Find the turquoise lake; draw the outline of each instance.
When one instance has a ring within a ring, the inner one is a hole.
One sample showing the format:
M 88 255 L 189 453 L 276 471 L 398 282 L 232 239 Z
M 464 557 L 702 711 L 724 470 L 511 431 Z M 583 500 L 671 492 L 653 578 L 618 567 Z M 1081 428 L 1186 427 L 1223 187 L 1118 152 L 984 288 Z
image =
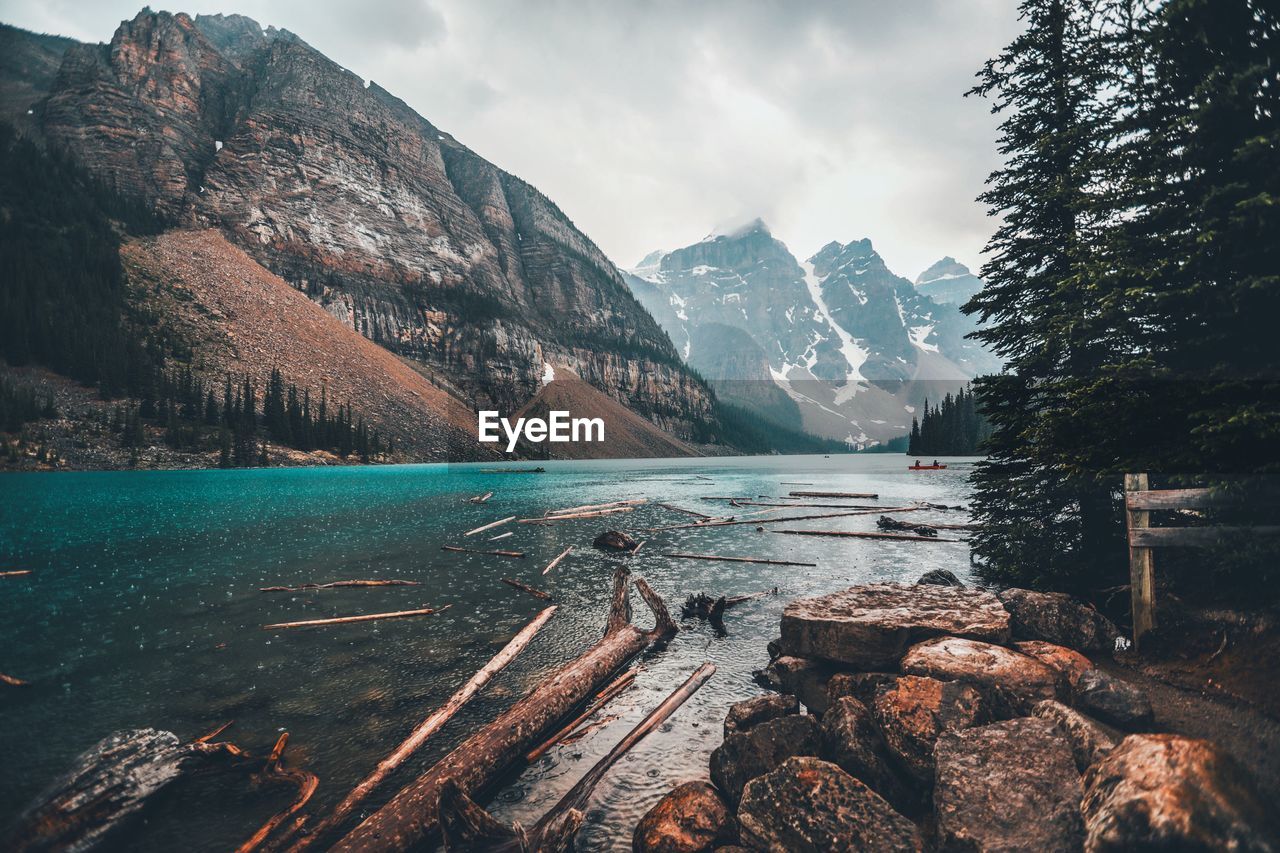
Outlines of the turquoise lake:
M 794 489 L 877 493 L 885 508 L 913 501 L 967 504 L 972 460 L 951 460 L 947 471 L 909 472 L 905 457 L 888 454 L 545 463 L 546 474 L 485 474 L 480 464 L 211 471 L 8 474 L 0 478 L 0 570 L 32 569 L 31 576 L 0 579 L 0 671 L 30 681 L 32 686 L 0 690 L 0 838 L 29 802 L 96 741 L 120 729 L 159 728 L 189 739 L 234 719 L 225 737 L 254 752 L 266 752 L 281 731 L 290 731 L 289 760 L 320 775 L 314 806 L 333 805 L 419 722 L 465 681 L 546 604 L 499 581 L 512 577 L 550 592 L 560 609 L 529 647 L 366 805 L 369 812 L 478 727 L 532 689 L 549 670 L 585 650 L 603 631 L 613 567 L 622 564 L 649 581 L 675 615 L 689 593 L 736 595 L 778 587 L 779 593 L 728 611 L 723 638 L 702 621 L 688 620 L 667 648 L 641 656 L 641 676 L 605 711 L 618 719 L 514 772 L 490 802 L 497 817 L 531 824 L 638 720 L 705 659 L 716 663 L 718 672 L 666 725 L 635 748 L 599 785 L 577 845 L 583 850 L 629 850 L 634 823 L 671 785 L 707 775 L 707 756 L 719 742 L 728 705 L 759 693 L 751 672 L 764 666 L 786 600 L 872 581 L 913 581 L 930 568 L 945 568 L 969 578 L 969 547 L 962 542 L 921 543 L 777 535 L 768 529 L 875 530 L 876 514 L 777 524 L 643 532 L 694 520 L 650 503 L 631 513 L 543 525 L 512 524 L 468 538 L 464 531 L 507 516 L 532 517 L 562 507 L 644 497 L 714 515 L 765 509 L 701 500 L 705 496 L 779 497 Z M 116 844 L 119 849 L 224 851 L 235 847 L 293 796 L 288 788 L 253 788 L 245 774 L 217 772 L 185 780 L 168 790 Z M 262 630 L 270 623 L 447 605 L 449 611 L 426 617 L 283 631 Z M 258 588 L 354 578 L 396 578 L 421 582 L 416 586 L 264 594 Z M 635 557 L 616 557 L 592 549 L 591 540 L 604 529 L 624 530 L 647 543 Z M 762 557 L 819 564 L 813 568 L 696 561 L 662 556 L 671 551 Z M 526 551 L 526 559 L 443 552 L 444 544 Z M 926 510 L 902 519 L 965 522 L 966 513 Z M 541 568 L 571 543 L 577 550 L 545 578 Z M 636 622 L 652 621 L 633 591 Z M 493 490 L 490 502 L 473 506 L 465 498 Z M 831 509 L 798 509 L 783 516 L 837 512 Z

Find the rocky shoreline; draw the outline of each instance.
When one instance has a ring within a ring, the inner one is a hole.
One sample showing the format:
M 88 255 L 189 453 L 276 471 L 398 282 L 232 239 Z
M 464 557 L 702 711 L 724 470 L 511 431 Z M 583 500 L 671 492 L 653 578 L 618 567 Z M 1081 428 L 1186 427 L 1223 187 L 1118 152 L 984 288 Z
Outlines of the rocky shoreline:
M 1012 589 L 997 594 L 963 586 L 946 572 L 930 574 L 914 585 L 872 584 L 788 603 L 758 682 L 769 692 L 731 706 L 724 721 L 724 741 L 710 756 L 708 779 L 679 784 L 639 821 L 632 840 L 636 853 L 756 850 L 1116 851 L 1140 849 L 1267 851 L 1278 850 L 1271 819 L 1247 771 L 1214 742 L 1158 731 L 1152 705 L 1142 689 L 1094 664 L 1124 643 L 1114 625 L 1095 610 L 1065 594 Z

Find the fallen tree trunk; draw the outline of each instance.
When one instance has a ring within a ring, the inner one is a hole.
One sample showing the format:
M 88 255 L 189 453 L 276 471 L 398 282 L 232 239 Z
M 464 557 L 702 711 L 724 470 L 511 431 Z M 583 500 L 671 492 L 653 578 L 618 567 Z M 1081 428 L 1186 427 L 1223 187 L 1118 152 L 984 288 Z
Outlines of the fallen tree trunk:
M 32 574 L 32 570 L 11 570 L 9 571 L 0 571 L 0 577 L 13 577 L 24 576 Z
M 517 589 L 527 593 L 541 600 L 550 600 L 552 596 L 547 593 L 522 582 L 514 579 L 504 577 L 499 580 L 504 583 Z
M 590 505 L 584 505 L 562 509 L 549 511 L 543 515 L 546 517 L 556 516 L 588 511 L 628 506 L 636 506 L 644 504 L 648 502 L 647 498 L 622 500 Z
M 522 651 L 557 610 L 553 605 L 543 610 L 511 639 L 504 647 L 441 706 L 418 725 L 411 734 L 344 798 L 321 822 L 317 823 L 294 849 L 304 849 L 313 840 L 321 838 L 341 825 L 389 775 L 409 758 L 434 734 L 477 694 Z M 303 824 L 294 826 L 295 833 Z
M 440 548 L 446 551 L 455 552 L 502 556 L 517 558 L 524 558 L 526 553 L 522 552 L 505 550 L 490 550 L 474 549 L 458 546 L 444 545 Z
M 489 537 L 487 541 L 494 541 L 515 535 L 513 531 L 509 531 L 493 536 L 494 537 Z
M 439 798 L 438 821 L 442 828 L 445 849 L 505 853 L 536 851 L 547 853 L 569 849 L 582 822 L 587 805 L 595 788 L 615 763 L 644 738 L 659 727 L 695 693 L 716 671 L 715 665 L 709 662 L 703 664 L 639 723 L 599 761 L 528 831 L 503 825 L 475 803 L 461 787 L 451 782 L 444 787 Z
M 598 517 L 608 515 L 631 512 L 635 510 L 635 506 L 619 506 L 613 508 L 566 514 L 550 515 L 534 518 L 519 519 L 517 523 L 526 524 L 543 524 L 556 521 Z
M 292 622 L 263 625 L 263 630 L 271 630 L 353 623 L 386 619 L 403 618 L 436 614 L 449 609 L 452 604 L 437 608 L 427 608 L 415 610 L 390 612 Z
M 837 513 L 814 514 L 799 516 L 790 516 L 774 518 L 754 518 L 746 520 L 728 520 L 650 528 L 644 528 L 648 532 L 652 532 L 681 529 L 687 529 L 710 528 L 746 524 L 759 524 L 856 516 L 881 513 L 918 511 L 925 508 L 918 506 L 910 506 L 879 509 L 861 510 Z
M 515 520 L 516 516 L 513 515 L 467 531 L 463 536 L 469 536 L 498 527 Z
M 679 513 L 703 519 L 711 518 L 711 516 L 671 504 L 665 503 L 658 503 L 657 506 Z
M 597 691 L 601 683 L 642 650 L 675 634 L 678 629 L 662 601 L 641 578 L 634 584 L 655 616 L 657 624 L 648 632 L 630 624 L 628 617 L 628 572 L 621 568 L 615 573 L 613 598 L 604 637 L 583 654 L 541 679 L 536 689 L 468 739 L 345 836 L 332 849 L 336 851 L 372 851 L 404 850 L 424 844 L 439 830 L 437 810 L 443 785 L 452 780 L 464 794 L 477 794 L 494 784 L 515 762 L 550 733 L 558 723 Z M 294 846 L 295 851 L 307 848 L 316 838 L 312 836 Z
M 575 546 L 570 545 L 549 563 L 542 572 L 542 575 L 546 575 L 551 571 L 573 551 Z
M 749 557 L 738 557 L 718 555 L 684 553 L 676 552 L 671 552 L 660 555 L 665 557 L 711 561 L 719 561 L 787 566 L 817 567 L 816 563 L 786 561 Z
M 597 694 L 587 709 L 573 719 L 539 746 L 529 752 L 525 757 L 526 763 L 532 763 L 537 760 L 549 750 L 562 741 L 583 722 L 595 714 L 634 683 L 640 669 L 633 667 Z
M 815 491 L 789 491 L 789 495 L 795 497 L 838 498 L 873 499 L 878 499 L 878 493 L 861 493 L 839 492 Z
M 850 538 L 885 539 L 901 541 L 932 542 L 962 542 L 966 540 L 950 539 L 924 536 L 874 532 L 821 531 L 815 530 L 772 530 L 773 533 L 795 535 Z
M 475 504 L 482 504 L 488 501 L 493 496 L 494 492 L 493 491 L 489 491 L 481 495 L 475 496 L 469 499 L 469 502 Z
M 311 590 L 334 588 L 360 587 L 411 586 L 421 585 L 419 582 L 406 580 L 394 580 L 373 579 L 369 580 L 349 580 L 324 583 L 307 583 L 295 587 L 279 586 L 260 588 L 260 592 L 297 592 Z

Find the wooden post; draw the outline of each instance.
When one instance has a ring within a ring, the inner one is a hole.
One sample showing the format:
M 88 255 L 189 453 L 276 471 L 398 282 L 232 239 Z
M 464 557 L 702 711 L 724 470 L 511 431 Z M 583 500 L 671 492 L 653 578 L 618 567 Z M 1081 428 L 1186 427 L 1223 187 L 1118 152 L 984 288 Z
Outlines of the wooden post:
M 1156 628 L 1153 556 L 1151 548 L 1130 546 L 1129 551 L 1133 639 L 1136 650 L 1143 634 Z M 1131 532 L 1137 529 L 1144 529 L 1150 526 L 1150 511 L 1130 509 L 1126 500 L 1127 529 Z M 1149 476 L 1145 474 L 1125 474 L 1125 493 L 1149 490 Z

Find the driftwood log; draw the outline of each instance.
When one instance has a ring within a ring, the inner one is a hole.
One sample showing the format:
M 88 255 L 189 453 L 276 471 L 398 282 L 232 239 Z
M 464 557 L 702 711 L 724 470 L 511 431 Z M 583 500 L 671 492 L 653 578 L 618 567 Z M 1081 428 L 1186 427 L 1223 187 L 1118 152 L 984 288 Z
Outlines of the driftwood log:
M 480 495 L 469 498 L 469 502 L 475 504 L 481 504 L 486 502 L 493 496 L 494 492 L 492 490 Z
M 499 580 L 504 583 L 516 589 L 520 590 L 529 594 L 540 600 L 550 600 L 552 596 L 545 592 L 520 581 L 513 579 L 504 577 Z
M 668 552 L 661 555 L 665 557 L 711 561 L 719 561 L 788 566 L 817 567 L 816 563 L 786 561 L 751 557 L 739 557 L 719 555 L 685 553 L 681 552 Z
M 468 531 L 462 535 L 469 536 L 501 526 L 515 520 L 516 516 L 513 515 L 481 526 Z
M 923 542 L 962 542 L 967 540 L 951 539 L 894 533 L 873 532 L 827 531 L 811 530 L 773 530 L 769 532 L 781 534 L 841 538 L 858 538 Z
M 452 604 L 437 608 L 426 608 L 413 610 L 359 615 L 282 623 L 263 625 L 263 630 L 273 630 L 355 623 L 388 619 L 395 619 L 430 615 L 442 612 L 449 609 Z
M 274 586 L 258 589 L 262 592 L 295 592 L 334 588 L 352 588 L 398 586 L 415 586 L 421 584 L 417 581 L 386 579 L 348 580 L 323 583 L 307 583 L 296 586 Z
M 910 532 L 923 536 L 937 536 L 937 528 L 924 524 L 913 524 L 881 515 L 877 521 L 877 527 L 882 530 Z
M 680 686 L 652 711 L 580 779 L 533 827 L 526 831 L 521 826 L 504 826 L 471 800 L 463 789 L 450 781 L 444 788 L 439 799 L 438 814 L 445 850 L 450 851 L 487 851 L 491 853 L 523 853 L 527 851 L 556 852 L 570 849 L 594 789 L 617 761 L 645 737 L 660 726 L 698 690 L 716 671 L 714 664 L 708 662 L 703 664 Z
M 3 684 L 14 687 L 29 686 L 29 682 L 20 678 L 2 673 L 0 673 L 0 684 Z
M 545 575 L 551 571 L 574 550 L 574 546 L 570 545 L 556 557 L 543 569 L 542 574 Z
M 873 499 L 878 499 L 878 494 L 874 493 L 829 492 L 827 491 L 790 491 L 788 494 L 793 497 L 834 498 Z
M 544 515 L 548 517 L 560 516 L 585 512 L 631 506 L 638 506 L 647 503 L 647 498 L 621 500 L 598 504 L 584 505 L 549 511 Z
M 0 577 L 13 577 L 26 576 L 32 574 L 32 570 L 11 570 L 9 571 L 0 571 Z
M 439 708 L 422 721 L 398 747 L 378 764 L 325 818 L 314 826 L 295 849 L 302 849 L 339 827 L 389 775 L 407 760 L 433 735 L 476 695 L 526 647 L 541 628 L 554 614 L 557 608 L 553 606 L 544 609 L 508 642 L 498 653 Z M 294 824 L 290 836 L 304 825 L 304 821 Z M 275 841 L 278 847 L 287 841 L 288 834 Z
M 582 712 L 549 738 L 540 746 L 530 751 L 525 758 L 527 763 L 533 763 L 553 747 L 567 738 L 585 721 L 599 712 L 602 708 L 632 685 L 639 672 L 639 667 L 633 667 L 615 680 L 596 695 L 590 705 Z
M 518 558 L 524 558 L 526 553 L 522 552 L 505 550 L 492 550 L 474 549 L 458 546 L 444 545 L 440 548 L 446 551 L 464 553 L 499 556 Z
M 468 739 L 335 844 L 333 851 L 402 851 L 425 844 L 438 832 L 438 806 L 445 783 L 451 781 L 466 795 L 480 794 L 499 780 L 504 773 L 576 709 L 592 697 L 609 676 L 650 645 L 674 635 L 678 629 L 661 598 L 641 578 L 634 583 L 655 617 L 655 627 L 645 631 L 630 623 L 628 595 L 629 572 L 621 568 L 615 573 L 613 598 L 603 638 L 584 653 L 540 680 L 537 688 Z M 310 844 L 300 841 L 293 850 L 305 849 Z

